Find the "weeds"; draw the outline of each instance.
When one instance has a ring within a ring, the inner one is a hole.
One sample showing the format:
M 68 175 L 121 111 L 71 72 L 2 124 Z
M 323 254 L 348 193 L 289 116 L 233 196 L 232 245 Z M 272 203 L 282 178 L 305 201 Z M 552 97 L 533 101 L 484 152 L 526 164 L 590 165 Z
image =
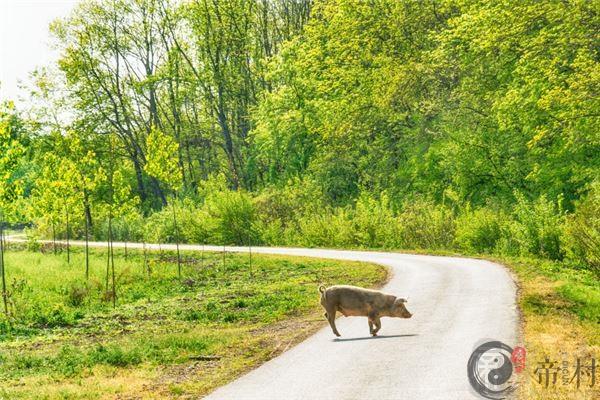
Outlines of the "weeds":
M 74 398 L 92 398 L 159 390 L 167 390 L 168 384 L 157 384 L 157 370 L 167 375 L 169 370 L 199 357 L 212 357 L 219 366 L 218 370 L 188 377 L 194 384 L 181 389 L 182 393 L 199 395 L 241 372 L 277 354 L 278 343 L 299 340 L 322 325 L 315 289 L 320 283 L 338 282 L 342 276 L 345 283 L 372 286 L 385 280 L 385 269 L 371 264 L 274 257 L 255 254 L 251 272 L 247 254 L 228 254 L 226 269 L 221 266 L 220 254 L 206 253 L 202 269 L 194 262 L 182 263 L 183 280 L 178 279 L 174 255 L 165 251 L 162 261 L 157 253 L 149 253 L 153 266 L 152 276 L 148 276 L 143 266 L 143 252 L 130 251 L 127 259 L 120 253 L 115 255 L 119 278 L 119 301 L 115 310 L 105 296 L 102 280 L 105 264 L 102 251 L 91 251 L 90 280 L 86 283 L 81 266 L 84 260 L 83 250 L 74 249 L 70 266 L 62 254 L 35 253 L 22 250 L 7 252 L 12 268 L 8 273 L 24 277 L 26 283 L 21 291 L 14 291 L 13 297 L 21 306 L 10 321 L 0 316 L 0 355 L 4 358 L 0 364 L 0 395 L 11 399 L 59 398 L 67 393 Z M 196 255 L 190 255 L 187 260 L 197 260 Z M 121 378 L 128 384 L 116 385 Z

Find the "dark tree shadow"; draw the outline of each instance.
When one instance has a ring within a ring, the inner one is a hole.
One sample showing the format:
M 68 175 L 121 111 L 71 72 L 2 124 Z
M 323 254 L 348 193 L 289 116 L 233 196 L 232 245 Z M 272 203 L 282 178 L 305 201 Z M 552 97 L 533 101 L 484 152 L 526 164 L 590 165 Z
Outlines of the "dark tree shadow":
M 398 335 L 384 335 L 372 336 L 353 338 L 335 338 L 331 341 L 336 342 L 358 341 L 361 340 L 368 340 L 387 339 L 391 338 L 410 337 L 418 336 L 418 334 L 400 334 Z

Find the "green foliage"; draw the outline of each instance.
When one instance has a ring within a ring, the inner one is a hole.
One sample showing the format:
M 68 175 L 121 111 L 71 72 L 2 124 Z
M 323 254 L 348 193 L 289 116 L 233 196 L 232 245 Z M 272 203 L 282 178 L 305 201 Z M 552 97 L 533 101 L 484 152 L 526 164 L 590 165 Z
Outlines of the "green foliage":
M 222 243 L 229 244 L 239 244 L 243 245 L 258 244 L 259 240 L 255 230 L 256 214 L 250 195 L 240 191 L 225 191 L 211 194 L 206 201 L 206 206 L 214 224 L 213 231 L 213 237 Z
M 423 2 L 389 0 L 267 1 L 98 1 L 78 6 L 69 18 L 51 24 L 61 56 L 57 67 L 34 72 L 32 113 L 19 113 L 7 102 L 0 113 L 0 202 L 12 221 L 33 222 L 40 237 L 65 236 L 67 213 L 72 236 L 81 238 L 87 224 L 96 238 L 107 238 L 107 218 L 112 216 L 115 239 L 350 247 L 464 250 L 571 260 L 585 268 L 598 268 L 595 192 L 589 185 L 600 173 L 599 73 L 596 40 L 600 15 L 592 1 L 544 2 L 525 0 L 515 4 L 478 0 Z
M 551 314 L 556 315 L 572 314 L 582 321 L 589 323 L 592 329 L 596 330 L 596 326 L 600 318 L 600 281 L 597 274 L 591 271 L 569 268 L 565 268 L 564 263 L 536 258 L 505 258 L 504 260 L 518 275 L 520 280 L 528 285 L 539 281 L 541 277 L 549 279 L 556 283 L 550 288 L 545 284 L 538 293 L 531 294 L 522 300 L 521 306 L 525 308 L 525 312 L 534 314 L 545 315 Z
M 68 292 L 67 299 L 67 304 L 73 307 L 77 307 L 82 305 L 85 301 L 87 296 L 90 294 L 91 288 L 88 284 L 74 283 L 67 287 Z
M 402 230 L 401 241 L 401 247 L 423 249 L 447 249 L 451 247 L 454 240 L 455 228 L 454 214 L 450 209 L 442 205 L 436 205 L 431 202 L 418 199 L 405 203 L 403 211 L 399 218 Z
M 19 200 L 23 193 L 23 183 L 19 173 L 20 165 L 24 158 L 25 148 L 22 142 L 23 138 L 23 122 L 15 110 L 13 103 L 10 102 L 0 103 L 0 221 L 14 221 L 19 220 L 19 213 L 18 208 Z
M 101 344 L 95 347 L 87 356 L 89 361 L 87 362 L 91 365 L 100 364 L 105 364 L 118 367 L 127 367 L 127 366 L 139 364 L 143 359 L 140 349 L 136 348 L 129 350 L 125 350 L 116 345 L 110 345 L 106 346 Z
M 147 173 L 161 181 L 171 188 L 176 191 L 180 190 L 182 185 L 182 179 L 181 170 L 178 164 L 178 158 L 176 157 L 179 151 L 179 145 L 173 137 L 166 135 L 156 128 L 153 128 L 146 140 L 146 145 L 148 158 L 144 168 Z
M 253 340 L 259 332 L 270 335 L 270 325 L 291 318 L 312 318 L 321 313 L 315 299 L 315 288 L 321 283 L 333 283 L 340 279 L 350 284 L 369 286 L 382 281 L 386 276 L 384 268 L 370 264 L 255 255 L 251 267 L 245 254 L 228 254 L 226 265 L 222 264 L 221 254 L 206 252 L 201 268 L 198 253 L 187 253 L 184 258 L 186 282 L 177 279 L 173 253 L 148 253 L 154 270 L 149 278 L 143 268 L 143 254 L 132 249 L 127 260 L 118 251 L 116 263 L 120 266 L 120 295 L 116 310 L 101 298 L 102 286 L 95 283 L 102 280 L 106 259 L 103 251 L 93 250 L 90 284 L 83 286 L 82 271 L 74 265 L 83 261 L 83 254 L 75 249 L 71 266 L 61 256 L 23 251 L 10 251 L 7 258 L 13 267 L 8 276 L 21 276 L 27 279 L 26 288 L 18 294 L 30 312 L 20 308 L 7 325 L 5 316 L 0 316 L 0 340 L 5 344 L 0 372 L 5 382 L 48 376 L 55 382 L 69 382 L 69 378 L 83 378 L 92 373 L 100 380 L 107 368 L 110 380 L 124 368 L 132 369 L 188 363 L 192 356 L 239 354 L 240 349 L 253 353 L 258 345 Z M 34 398 L 40 389 L 34 385 L 26 390 Z M 86 291 L 84 301 L 79 301 L 79 292 Z
M 328 212 L 324 212 L 314 215 L 307 215 L 299 220 L 299 230 L 292 235 L 292 240 L 304 246 L 313 247 L 349 247 L 354 245 L 352 223 L 349 209 L 343 208 L 337 208 Z
M 508 216 L 501 212 L 485 208 L 480 208 L 473 210 L 467 208 L 458 218 L 456 224 L 456 242 L 459 247 L 470 252 L 479 253 L 493 253 L 497 251 L 497 247 L 502 238 L 506 237 L 507 231 Z
M 521 255 L 534 255 L 557 260 L 563 258 L 563 250 L 560 245 L 560 240 L 562 232 L 563 213 L 558 209 L 556 204 L 548 200 L 543 196 L 534 201 L 528 201 L 523 195 L 516 193 L 517 201 L 514 207 L 513 212 L 513 218 L 510 224 L 509 230 L 511 236 L 506 238 L 504 244 L 506 251 L 511 252 L 515 251 Z
M 386 193 L 382 193 L 379 200 L 363 194 L 358 200 L 355 207 L 352 223 L 354 232 L 354 240 L 362 246 L 368 248 L 395 247 L 399 247 L 395 242 L 402 234 L 402 229 L 399 225 L 390 206 L 390 201 Z
M 577 205 L 575 212 L 566 218 L 565 229 L 563 240 L 568 256 L 581 265 L 588 266 L 600 276 L 600 182 L 596 182 L 591 185 L 589 192 L 583 197 Z
M 207 243 L 211 241 L 215 235 L 215 223 L 209 213 L 203 207 L 199 207 L 189 199 L 181 201 L 172 201 L 171 206 L 152 214 L 141 223 L 143 223 L 144 237 L 145 241 L 154 243 L 175 242 L 178 230 L 181 240 L 191 243 Z M 178 222 L 177 231 L 173 217 L 173 204 L 176 204 L 175 208 L 176 218 Z

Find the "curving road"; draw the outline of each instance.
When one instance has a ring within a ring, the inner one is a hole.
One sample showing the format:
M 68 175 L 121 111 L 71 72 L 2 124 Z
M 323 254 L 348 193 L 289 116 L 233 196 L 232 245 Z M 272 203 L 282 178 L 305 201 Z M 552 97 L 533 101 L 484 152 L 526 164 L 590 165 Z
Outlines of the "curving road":
M 518 317 L 516 306 L 516 287 L 509 274 L 502 266 L 487 261 L 463 258 L 411 255 L 397 253 L 289 248 L 252 248 L 255 253 L 275 254 L 373 262 L 390 268 L 393 275 L 382 291 L 410 298 L 406 307 L 414 314 L 410 320 L 383 318 L 380 336 L 373 338 L 369 336 L 366 318 L 340 318 L 335 322 L 342 337 L 336 340 L 328 325 L 300 344 L 236 380 L 216 390 L 205 398 L 211 400 L 352 399 L 377 400 L 420 399 L 466 399 L 477 398 L 470 389 L 466 373 L 467 361 L 475 346 L 485 339 L 497 339 L 512 346 L 517 343 Z M 202 246 L 180 245 L 181 250 L 200 250 Z M 246 247 L 227 247 L 227 251 L 248 252 Z M 205 246 L 206 251 L 222 251 L 223 247 Z M 161 245 L 162 249 L 174 249 L 175 245 Z M 129 248 L 143 247 L 139 244 L 128 243 Z M 147 245 L 147 248 L 158 249 L 158 245 Z M 93 243 L 95 247 L 106 243 Z M 315 287 L 315 302 L 318 294 Z

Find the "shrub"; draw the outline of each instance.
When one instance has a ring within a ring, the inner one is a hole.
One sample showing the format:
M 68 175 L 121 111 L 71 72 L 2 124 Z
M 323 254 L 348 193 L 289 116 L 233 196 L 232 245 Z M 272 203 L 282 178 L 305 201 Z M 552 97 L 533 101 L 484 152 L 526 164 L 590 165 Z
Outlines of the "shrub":
M 279 246 L 283 245 L 294 244 L 294 240 L 290 239 L 288 236 L 298 229 L 296 224 L 293 228 L 289 228 L 289 230 L 284 229 L 282 222 L 279 220 L 274 220 L 269 222 L 265 221 L 261 218 L 256 222 L 255 228 L 257 231 L 257 235 L 261 238 L 261 242 L 270 245 Z
M 575 212 L 566 218 L 564 233 L 562 239 L 568 257 L 573 260 L 580 263 L 589 268 L 598 275 L 600 275 L 600 181 L 593 183 L 589 192 L 576 206 Z
M 324 196 L 320 187 L 312 180 L 307 178 L 301 179 L 290 180 L 285 186 L 276 188 L 269 188 L 265 190 L 254 199 L 254 203 L 258 214 L 262 222 L 269 224 L 278 221 L 284 228 L 296 224 L 299 218 L 304 215 L 314 214 L 323 209 L 325 205 Z
M 145 222 L 145 233 L 144 237 L 147 242 L 161 243 L 172 242 L 176 236 L 175 232 L 176 232 L 172 214 L 172 210 L 169 206 L 150 215 Z
M 38 356 L 30 354 L 24 353 L 22 354 L 17 354 L 11 361 L 10 366 L 12 370 L 29 370 L 43 367 L 44 363 L 44 359 Z
M 74 307 L 77 307 L 83 304 L 89 293 L 89 289 L 88 286 L 80 284 L 75 282 L 70 284 L 68 288 L 67 301 L 68 304 Z
M 62 306 L 58 305 L 51 309 L 46 309 L 42 310 L 38 308 L 34 308 L 31 318 L 36 325 L 41 327 L 50 328 L 64 326 L 69 326 L 73 324 L 74 320 L 74 315 L 70 313 Z
M 352 234 L 355 244 L 364 247 L 378 248 L 385 247 L 398 247 L 397 239 L 400 234 L 399 227 L 391 209 L 389 199 L 385 192 L 378 199 L 362 194 L 358 200 L 352 218 Z
M 38 239 L 40 239 L 39 238 L 36 231 L 32 230 L 28 230 L 26 231 L 27 237 L 27 250 L 36 252 L 41 250 L 42 246 Z
M 99 364 L 105 364 L 120 367 L 124 367 L 138 364 L 142 362 L 142 355 L 137 349 L 125 350 L 116 345 L 107 346 L 100 344 L 93 349 L 88 355 L 88 358 L 90 365 Z
M 73 376 L 80 373 L 85 365 L 85 359 L 84 355 L 80 350 L 70 346 L 63 346 L 58 354 L 52 362 L 53 369 L 66 376 Z
M 197 207 L 190 199 L 186 199 L 180 203 L 176 209 L 181 240 L 188 243 L 205 243 L 210 242 L 212 233 L 211 231 L 215 224 L 208 212 L 202 207 Z
M 142 214 L 134 210 L 132 210 L 120 216 L 112 217 L 111 224 L 112 237 L 114 241 L 140 241 L 143 239 L 145 230 L 145 220 Z M 97 219 L 94 224 L 93 231 L 89 232 L 90 236 L 96 238 L 94 239 L 104 241 L 108 239 L 108 219 L 107 215 L 102 215 L 102 219 Z M 83 230 L 79 236 L 79 237 L 84 238 Z
M 455 220 L 452 210 L 442 205 L 436 205 L 429 201 L 421 200 L 417 200 L 410 203 L 405 203 L 403 207 L 403 212 L 399 215 L 399 220 L 401 236 L 398 247 L 422 249 L 446 249 L 451 248 L 454 241 L 455 231 Z
M 294 232 L 288 232 L 289 236 L 294 243 L 310 247 L 346 247 L 354 245 L 351 212 L 344 208 L 337 208 L 330 211 L 323 210 L 320 215 L 309 215 L 302 217 L 299 221 L 299 229 Z
M 516 193 L 516 203 L 513 208 L 512 217 L 509 230 L 510 239 L 508 237 L 504 243 L 511 243 L 505 246 L 505 252 L 512 253 L 516 252 L 521 255 L 534 255 L 557 260 L 563 258 L 563 252 L 560 245 L 560 240 L 562 232 L 562 228 L 563 214 L 553 202 L 547 200 L 545 196 L 540 197 L 534 201 L 528 201 L 521 193 Z
M 212 218 L 213 227 L 213 238 L 224 244 L 236 244 L 241 245 L 256 244 L 260 243 L 260 239 L 258 235 L 258 230 L 255 225 L 257 221 L 255 209 L 250 197 L 247 193 L 240 191 L 227 191 L 211 193 L 207 198 L 206 205 L 209 213 Z
M 112 230 L 113 240 L 118 241 L 138 241 L 143 240 L 145 223 L 143 216 L 139 213 L 135 212 L 131 212 L 126 215 L 116 218 L 112 222 Z
M 506 229 L 506 221 L 507 217 L 503 213 L 486 208 L 480 208 L 472 211 L 468 208 L 458 217 L 456 225 L 456 243 L 459 248 L 472 252 L 479 252 L 490 253 L 495 251 Z

